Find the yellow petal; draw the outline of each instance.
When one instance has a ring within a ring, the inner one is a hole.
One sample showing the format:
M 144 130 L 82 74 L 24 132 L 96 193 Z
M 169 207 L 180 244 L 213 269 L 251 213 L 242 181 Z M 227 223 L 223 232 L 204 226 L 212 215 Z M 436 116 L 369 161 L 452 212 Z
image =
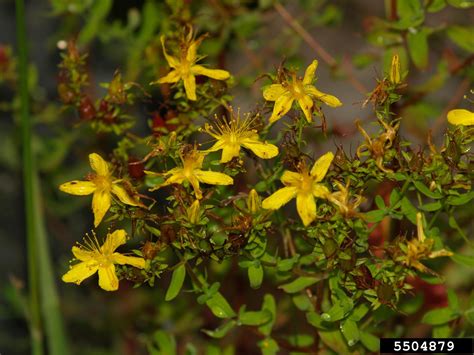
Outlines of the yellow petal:
M 263 96 L 266 100 L 271 101 L 275 101 L 287 91 L 281 84 L 271 84 L 265 88 L 263 92 Z
M 302 110 L 305 116 L 306 120 L 310 123 L 312 122 L 312 113 L 311 109 L 313 106 L 313 101 L 310 96 L 306 95 L 305 95 L 300 99 L 298 99 L 298 103 Z
M 448 112 L 447 118 L 449 122 L 450 123 L 454 125 L 462 125 L 469 126 L 474 125 L 474 112 L 470 112 L 469 110 L 463 109 L 455 109 Z
M 110 264 L 106 266 L 100 267 L 98 271 L 99 279 L 99 286 L 103 289 L 107 291 L 115 291 L 118 289 L 119 283 L 115 270 L 115 268 L 114 264 L 110 263 Z
M 195 76 L 191 74 L 189 74 L 184 77 L 183 76 L 185 91 L 187 96 L 189 100 L 195 101 L 197 99 L 196 94 L 196 87 Z
M 177 183 L 180 184 L 184 181 L 185 177 L 183 174 L 183 169 L 181 168 L 174 168 L 168 172 L 167 173 L 166 175 L 171 174 L 171 176 L 163 183 L 159 186 L 165 186 Z
M 232 158 L 237 157 L 239 156 L 240 150 L 240 144 L 231 143 L 229 144 L 225 144 L 223 147 L 222 154 L 220 162 L 223 163 L 229 162 Z
M 202 75 L 218 80 L 225 80 L 229 78 L 230 77 L 230 73 L 228 71 L 219 69 L 209 69 L 204 67 L 200 65 L 195 65 L 190 68 L 193 75 Z
M 278 155 L 279 151 L 277 146 L 270 144 L 266 142 L 262 142 L 257 139 L 248 138 L 241 141 L 243 147 L 251 150 L 254 154 L 263 159 L 270 159 Z
M 93 195 L 92 208 L 94 216 L 94 226 L 97 227 L 110 207 L 111 203 L 111 196 L 109 191 L 100 190 L 96 190 Z
M 288 92 L 286 92 L 276 100 L 272 114 L 269 120 L 270 123 L 272 123 L 279 119 L 284 115 L 291 109 L 294 99 L 292 95 Z
M 157 83 L 161 84 L 166 83 L 175 83 L 179 81 L 180 80 L 180 76 L 178 71 L 176 70 L 172 70 L 165 76 L 156 81 L 152 82 L 151 83 L 151 84 L 155 84 Z
M 197 169 L 195 171 L 194 169 L 194 174 L 199 181 L 200 182 L 213 185 L 232 185 L 233 183 L 233 178 L 223 173 L 210 171 L 205 171 Z
M 109 171 L 107 163 L 99 154 L 95 153 L 91 153 L 89 156 L 90 165 L 95 172 L 100 176 L 104 176 L 108 175 Z
M 302 220 L 304 225 L 307 226 L 316 218 L 316 204 L 314 198 L 311 194 L 307 194 L 299 193 L 296 198 L 297 205 L 297 209 L 298 213 Z
M 223 149 L 225 142 L 226 141 L 218 139 L 212 147 L 204 151 L 205 152 L 214 152 Z
M 163 36 L 161 36 L 161 40 L 163 51 L 164 56 L 170 67 L 175 68 L 177 68 L 178 67 L 180 63 L 179 60 L 172 56 L 167 53 L 165 45 L 165 37 Z
M 297 191 L 297 187 L 285 187 L 278 190 L 270 196 L 262 201 L 262 207 L 265 209 L 269 209 L 274 210 L 278 209 L 287 203 L 296 196 Z
M 314 183 L 312 189 L 313 196 L 320 198 L 327 198 L 330 194 L 330 190 L 329 192 L 328 188 L 323 185 L 318 183 Z
M 310 85 L 306 85 L 304 88 L 306 94 L 307 94 L 311 96 L 315 99 L 317 99 L 332 107 L 337 107 L 342 105 L 341 101 L 336 97 L 322 92 L 316 89 L 314 86 Z
M 201 41 L 193 41 L 189 44 L 186 55 L 186 60 L 189 62 L 187 63 L 192 63 L 196 62 L 197 56 L 197 49 L 199 46 Z
M 447 256 L 453 256 L 453 253 L 445 249 L 443 249 L 436 251 L 432 252 L 427 256 L 430 258 L 435 258 Z
M 72 247 L 72 252 L 75 258 L 81 261 L 88 261 L 93 259 L 95 255 L 95 253 L 94 252 L 85 250 L 75 246 Z
M 315 74 L 315 72 L 318 66 L 318 61 L 316 60 L 314 60 L 307 68 L 304 75 L 303 84 L 306 85 L 312 84 Z
M 120 200 L 122 202 L 125 204 L 133 206 L 140 206 L 142 205 L 138 200 L 138 202 L 133 199 L 127 192 L 124 188 L 117 184 L 112 184 L 112 193 L 114 193 Z
M 284 172 L 280 179 L 284 185 L 289 186 L 287 185 L 294 186 L 298 186 L 300 183 L 301 179 L 301 175 L 298 173 L 290 171 L 284 171 Z
M 87 262 L 81 262 L 72 266 L 68 272 L 62 276 L 62 281 L 69 283 L 75 283 L 79 285 L 82 281 L 91 276 L 98 270 L 98 263 L 92 260 Z
M 82 181 L 74 180 L 63 184 L 59 186 L 59 189 L 64 192 L 75 195 L 88 195 L 92 193 L 96 190 L 96 186 L 93 182 L 89 181 Z
M 126 242 L 126 231 L 122 229 L 120 229 L 108 234 L 106 239 L 104 243 L 101 247 L 101 252 L 104 254 L 111 254 L 121 245 L 125 244 Z
M 188 178 L 188 180 L 189 182 L 193 188 L 195 195 L 198 200 L 202 198 L 202 192 L 200 188 L 199 181 L 194 175 L 193 175 Z
M 311 170 L 311 176 L 315 177 L 315 181 L 318 182 L 322 180 L 325 176 L 331 164 L 334 157 L 334 156 L 332 152 L 328 152 L 319 158 L 315 163 Z
M 145 262 L 144 258 L 132 256 L 126 256 L 122 254 L 118 253 L 114 253 L 112 256 L 114 263 L 122 265 L 126 264 L 129 265 L 142 269 L 145 267 Z

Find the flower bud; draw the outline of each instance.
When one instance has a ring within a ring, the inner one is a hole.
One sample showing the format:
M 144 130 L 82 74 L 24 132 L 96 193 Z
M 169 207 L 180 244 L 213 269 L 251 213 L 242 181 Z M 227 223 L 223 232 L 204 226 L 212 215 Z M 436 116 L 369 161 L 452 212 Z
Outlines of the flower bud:
M 398 54 L 394 54 L 396 55 L 393 55 L 391 64 L 390 73 L 390 82 L 393 84 L 398 84 L 401 82 L 400 73 L 400 63 Z
M 249 194 L 246 203 L 247 201 L 247 207 L 249 211 L 253 214 L 257 212 L 260 209 L 261 205 L 260 197 L 255 189 L 252 189 Z
M 200 216 L 200 205 L 199 200 L 195 200 L 191 206 L 187 209 L 187 217 L 190 223 L 195 224 L 196 224 L 199 222 Z

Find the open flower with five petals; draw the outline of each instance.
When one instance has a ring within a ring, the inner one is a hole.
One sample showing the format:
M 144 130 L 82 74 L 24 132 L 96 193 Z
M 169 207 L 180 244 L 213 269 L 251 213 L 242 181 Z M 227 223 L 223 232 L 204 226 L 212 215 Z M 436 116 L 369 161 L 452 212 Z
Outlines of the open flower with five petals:
M 59 189 L 64 192 L 74 195 L 88 195 L 93 194 L 92 204 L 92 208 L 94 216 L 94 227 L 98 226 L 111 205 L 112 195 L 116 196 L 122 203 L 133 206 L 144 206 L 141 202 L 133 198 L 120 184 L 122 180 L 113 178 L 107 163 L 99 154 L 93 153 L 89 155 L 90 164 L 95 173 L 89 174 L 86 181 L 73 180 L 60 185 Z
M 200 39 L 196 40 L 192 40 L 192 32 L 190 32 L 187 39 L 182 43 L 179 56 L 173 56 L 168 53 L 165 46 L 165 37 L 161 36 L 161 41 L 165 58 L 172 70 L 167 75 L 150 84 L 176 83 L 182 80 L 183 82 L 187 98 L 194 101 L 197 99 L 196 94 L 196 75 L 203 75 L 218 80 L 225 80 L 230 77 L 230 73 L 227 71 L 219 69 L 210 69 L 196 63 L 202 58 L 197 55 L 197 49 L 201 41 Z
M 165 186 L 173 184 L 182 184 L 186 182 L 190 183 L 194 190 L 197 199 L 202 199 L 202 192 L 199 183 L 203 183 L 213 185 L 233 185 L 233 178 L 223 173 L 210 171 L 201 170 L 205 154 L 195 149 L 194 149 L 186 154 L 181 156 L 182 167 L 176 167 L 164 173 L 158 173 L 149 171 L 145 171 L 145 174 L 159 176 L 163 175 L 165 176 L 169 176 L 165 182 L 150 189 L 151 192 Z
M 313 84 L 315 72 L 319 62 L 315 59 L 306 70 L 303 79 L 297 78 L 295 72 L 292 76 L 291 81 L 287 80 L 280 84 L 274 84 L 270 85 L 264 89 L 263 94 L 264 98 L 268 101 L 275 101 L 274 109 L 268 122 L 272 123 L 279 119 L 291 109 L 294 101 L 296 101 L 303 112 L 308 122 L 312 122 L 312 109 L 314 104 L 314 100 L 319 100 L 332 107 L 337 107 L 342 105 L 339 99 L 334 96 L 319 91 Z
M 254 119 L 249 116 L 241 120 L 238 113 L 236 118 L 232 115 L 230 121 L 223 118 L 218 121 L 217 116 L 215 124 L 205 124 L 203 131 L 204 131 L 216 139 L 216 143 L 205 152 L 212 152 L 222 150 L 221 163 L 229 162 L 233 158 L 239 156 L 241 147 L 251 150 L 257 156 L 264 159 L 270 159 L 278 155 L 278 147 L 269 143 L 261 141 L 257 132 L 253 127 Z
M 126 234 L 125 230 L 121 229 L 108 234 L 104 244 L 100 245 L 94 233 L 94 238 L 86 238 L 84 244 L 72 247 L 72 253 L 79 262 L 72 266 L 68 272 L 62 276 L 62 281 L 69 283 L 74 283 L 79 284 L 87 278 L 98 272 L 99 280 L 99 286 L 106 291 L 114 291 L 118 289 L 119 285 L 119 281 L 116 273 L 115 264 L 124 265 L 126 264 L 141 269 L 145 268 L 145 262 L 144 258 L 133 256 L 127 256 L 115 251 L 119 246 L 125 244 L 126 240 Z
M 327 187 L 320 183 L 325 177 L 334 157 L 333 152 L 328 152 L 319 158 L 309 172 L 306 166 L 301 166 L 299 172 L 285 171 L 282 176 L 281 180 L 285 186 L 266 198 L 262 203 L 262 208 L 275 210 L 280 208 L 292 199 L 296 197 L 297 211 L 302 220 L 304 225 L 307 226 L 316 219 L 316 203 L 315 198 L 320 198 L 327 199 L 330 193 Z

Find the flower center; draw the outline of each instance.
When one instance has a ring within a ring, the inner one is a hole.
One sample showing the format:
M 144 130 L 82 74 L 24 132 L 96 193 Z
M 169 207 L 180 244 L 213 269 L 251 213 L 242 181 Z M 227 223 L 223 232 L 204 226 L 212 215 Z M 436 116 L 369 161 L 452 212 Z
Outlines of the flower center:
M 110 178 L 107 176 L 95 175 L 92 179 L 93 182 L 96 186 L 98 190 L 106 191 L 111 190 L 111 186 L 112 184 Z
M 302 176 L 300 187 L 301 191 L 305 193 L 312 193 L 313 183 L 314 178 L 307 173 L 301 174 Z
M 303 85 L 301 81 L 295 78 L 294 77 L 293 82 L 290 86 L 290 89 L 294 97 L 298 99 L 303 97 L 305 94 Z

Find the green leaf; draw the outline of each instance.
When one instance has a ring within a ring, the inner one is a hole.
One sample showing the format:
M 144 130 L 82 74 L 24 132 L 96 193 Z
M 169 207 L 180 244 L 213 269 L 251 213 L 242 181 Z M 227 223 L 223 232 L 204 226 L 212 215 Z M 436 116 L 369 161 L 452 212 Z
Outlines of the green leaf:
M 354 308 L 349 317 L 349 319 L 350 319 L 357 322 L 358 321 L 360 321 L 368 312 L 370 308 L 366 303 L 363 303 Z
M 404 197 L 401 201 L 401 209 L 402 213 L 406 216 L 408 220 L 414 224 L 416 224 L 416 216 L 417 212 L 418 212 L 416 208 L 410 201 L 407 197 Z
M 424 205 L 419 206 L 420 209 L 424 211 L 431 212 L 439 210 L 442 208 L 442 204 L 438 201 L 436 201 L 436 202 L 424 204 Z
M 261 333 L 267 336 L 271 335 L 270 334 L 276 319 L 276 305 L 274 297 L 270 294 L 265 294 L 264 299 L 262 306 L 262 310 L 268 311 L 271 315 L 271 319 L 265 324 L 261 325 L 258 329 Z
M 94 1 L 92 6 L 89 12 L 89 16 L 87 16 L 87 20 L 85 25 L 82 29 L 78 36 L 78 43 L 81 45 L 85 45 L 89 43 L 99 32 L 102 24 L 105 20 L 112 6 L 112 0 L 102 0 L 100 1 Z
M 429 4 L 427 8 L 427 11 L 432 13 L 441 11 L 442 9 L 446 7 L 446 5 L 447 5 L 445 0 L 432 0 L 428 2 Z
M 473 268 L 474 268 L 474 256 L 470 256 L 458 254 L 454 253 L 451 257 L 452 260 L 461 265 L 467 266 Z
M 474 1 L 470 0 L 447 0 L 448 4 L 454 7 L 460 8 L 462 9 L 466 9 L 471 7 L 474 6 Z
M 264 274 L 262 265 L 261 265 L 259 261 L 257 264 L 253 264 L 247 269 L 250 286 L 254 289 L 256 289 L 260 287 L 263 279 Z
M 302 293 L 304 294 L 299 294 L 292 297 L 293 302 L 298 309 L 302 311 L 309 311 L 313 309 L 314 308 L 312 303 L 311 302 L 311 301 L 307 295 L 307 294 Z
M 345 316 L 346 312 L 342 305 L 339 303 L 335 303 L 329 310 L 321 315 L 321 317 L 324 321 L 329 322 L 334 322 L 341 319 Z
M 339 330 L 334 330 L 330 331 L 318 331 L 320 337 L 324 344 L 330 348 L 338 354 L 349 354 L 351 353 L 344 338 Z
M 297 263 L 299 259 L 299 255 L 296 255 L 291 258 L 285 259 L 278 261 L 277 266 L 277 270 L 283 272 L 285 272 L 291 270 L 296 263 Z
M 153 338 L 157 345 L 158 345 L 160 352 L 160 354 L 173 355 L 177 353 L 177 350 L 175 338 L 173 336 L 162 330 L 157 330 L 154 334 Z
M 266 310 L 261 310 L 263 311 L 247 311 L 239 312 L 239 322 L 244 325 L 253 326 L 258 326 L 264 324 L 268 322 L 272 319 L 272 314 L 271 312 Z
M 464 50 L 470 53 L 474 53 L 474 27 L 470 26 L 471 27 L 456 26 L 452 26 L 447 29 L 447 34 L 450 39 L 457 45 Z
M 448 292 L 448 302 L 449 306 L 453 311 L 458 312 L 460 311 L 460 306 L 458 298 L 455 292 L 451 289 L 449 289 Z
M 277 342 L 271 338 L 269 337 L 258 342 L 258 346 L 259 346 L 261 350 L 263 355 L 275 355 L 279 351 L 279 347 Z
M 234 328 L 237 323 L 235 320 L 231 320 L 223 324 L 214 330 L 209 330 L 203 329 L 202 332 L 213 338 L 219 339 L 224 337 L 228 332 Z
M 428 43 L 428 33 L 423 29 L 418 31 L 414 30 L 408 31 L 407 38 L 408 50 L 411 58 L 413 62 L 418 69 L 424 69 L 427 67 L 428 63 L 429 50 Z
M 312 285 L 321 280 L 321 277 L 312 277 L 302 276 L 289 283 L 279 286 L 278 288 L 282 289 L 287 293 L 295 293 L 300 291 Z
M 401 29 L 407 29 L 411 27 L 415 27 L 420 25 L 424 20 L 424 13 L 423 9 L 419 0 L 397 0 L 397 12 L 400 19 L 396 23 L 392 25 L 394 28 Z
M 384 200 L 380 195 L 376 195 L 375 198 L 375 202 L 378 208 L 382 210 L 385 209 L 386 206 Z
M 379 338 L 369 333 L 362 331 L 360 331 L 360 340 L 363 345 L 370 351 L 373 352 L 378 352 L 380 343 Z
M 365 214 L 365 220 L 366 218 L 367 222 L 374 223 L 380 222 L 385 216 L 386 215 L 386 211 L 384 210 L 373 210 L 366 213 Z
M 186 271 L 184 263 L 180 265 L 174 270 L 172 275 L 170 284 L 166 293 L 165 300 L 169 301 L 175 298 L 179 293 L 183 285 L 185 279 L 186 273 Z
M 470 308 L 464 312 L 464 315 L 471 325 L 474 325 L 474 308 Z
M 418 181 L 413 181 L 414 185 L 417 189 L 419 191 L 426 196 L 435 199 L 440 199 L 444 196 L 442 194 L 438 192 L 432 191 L 425 185 L 422 182 Z
M 231 318 L 237 316 L 227 301 L 220 292 L 216 292 L 213 296 L 206 301 L 206 304 L 210 309 L 215 316 L 219 318 Z
M 451 308 L 447 307 L 443 308 L 441 308 L 432 310 L 428 312 L 423 316 L 422 323 L 433 325 L 439 325 L 444 324 L 457 318 L 458 318 L 458 314 L 454 312 Z
M 330 330 L 334 328 L 334 325 L 330 323 L 323 320 L 322 317 L 317 313 L 312 311 L 306 313 L 306 318 L 308 322 L 308 323 L 317 328 L 323 330 Z
M 449 324 L 443 324 L 441 325 L 433 326 L 433 338 L 448 338 L 450 337 L 452 333 L 451 328 Z
M 345 321 L 341 322 L 340 329 L 341 327 L 341 331 L 349 346 L 353 346 L 354 345 L 359 341 L 360 337 L 359 329 L 356 322 L 350 319 L 346 319 Z
M 457 196 L 453 196 L 453 195 L 447 197 L 446 202 L 447 204 L 457 206 L 466 204 L 471 201 L 470 200 L 474 198 L 474 191 L 470 191 L 470 192 Z

